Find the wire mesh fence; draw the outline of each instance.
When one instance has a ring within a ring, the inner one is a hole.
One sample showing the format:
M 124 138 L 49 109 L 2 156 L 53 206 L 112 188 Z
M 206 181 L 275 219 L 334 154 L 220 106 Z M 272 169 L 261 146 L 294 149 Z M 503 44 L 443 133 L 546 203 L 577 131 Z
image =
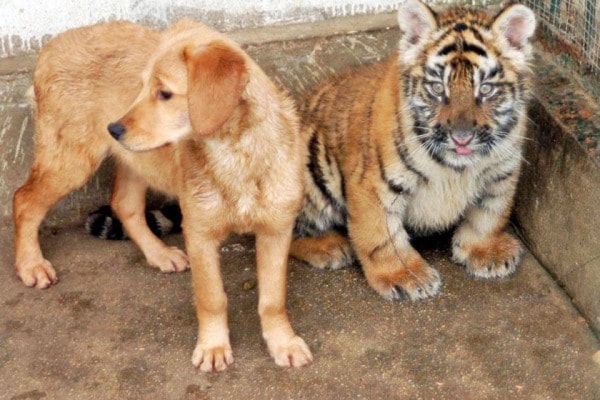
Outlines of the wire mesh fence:
M 565 44 L 570 46 L 570 52 L 577 58 L 577 62 L 588 72 L 596 77 L 600 76 L 600 13 L 595 9 L 600 4 L 600 0 L 522 0 L 520 2 L 532 8 L 546 29 Z

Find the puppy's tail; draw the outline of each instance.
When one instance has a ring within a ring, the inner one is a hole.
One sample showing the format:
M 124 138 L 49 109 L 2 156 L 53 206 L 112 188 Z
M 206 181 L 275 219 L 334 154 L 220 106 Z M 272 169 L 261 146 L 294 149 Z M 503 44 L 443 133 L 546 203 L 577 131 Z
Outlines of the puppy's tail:
M 88 215 L 85 226 L 86 232 L 91 235 L 102 239 L 111 240 L 122 240 L 129 239 L 120 220 L 116 216 L 109 205 L 104 205 Z M 161 237 L 171 233 L 176 233 L 181 232 L 181 227 L 182 217 L 180 208 L 178 204 L 174 202 L 167 202 L 159 209 L 146 211 L 145 214 L 146 221 L 150 229 L 156 236 Z

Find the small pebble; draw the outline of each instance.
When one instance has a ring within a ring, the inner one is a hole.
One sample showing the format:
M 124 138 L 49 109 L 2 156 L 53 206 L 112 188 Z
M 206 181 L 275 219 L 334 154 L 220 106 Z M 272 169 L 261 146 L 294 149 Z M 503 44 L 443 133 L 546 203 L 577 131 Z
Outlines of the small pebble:
M 238 243 L 234 243 L 222 247 L 222 251 L 225 252 L 241 252 L 245 251 L 245 247 L 242 245 Z
M 254 289 L 256 286 L 256 281 L 253 279 L 249 279 L 244 281 L 242 287 L 244 291 L 248 291 Z
M 593 361 L 596 363 L 600 365 L 600 351 L 597 351 L 593 356 Z

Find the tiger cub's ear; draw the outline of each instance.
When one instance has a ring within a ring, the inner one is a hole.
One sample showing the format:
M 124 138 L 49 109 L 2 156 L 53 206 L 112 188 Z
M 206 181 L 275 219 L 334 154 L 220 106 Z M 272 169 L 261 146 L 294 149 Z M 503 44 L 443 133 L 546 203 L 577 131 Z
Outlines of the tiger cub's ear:
M 536 24 L 535 16 L 532 10 L 525 6 L 518 4 L 513 4 L 503 9 L 495 18 L 491 26 L 492 31 L 498 35 L 506 38 L 510 46 L 519 50 L 525 50 L 529 40 L 533 35 L 535 30 Z
M 415 60 L 417 55 L 417 49 L 415 47 L 423 38 L 428 36 L 433 30 L 437 29 L 437 22 L 435 12 L 425 4 L 418 0 L 406 0 L 400 6 L 398 12 L 398 18 L 399 28 L 404 32 L 399 46 L 401 60 L 405 63 L 409 63 L 411 60 Z

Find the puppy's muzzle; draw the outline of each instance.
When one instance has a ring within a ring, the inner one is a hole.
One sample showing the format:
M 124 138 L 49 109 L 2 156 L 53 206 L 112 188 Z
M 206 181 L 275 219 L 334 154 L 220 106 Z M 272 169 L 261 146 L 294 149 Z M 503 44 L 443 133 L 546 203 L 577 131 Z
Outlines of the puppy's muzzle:
M 110 123 L 107 128 L 110 134 L 114 139 L 119 140 L 120 140 L 123 135 L 125 134 L 126 130 L 125 126 L 123 124 L 116 122 L 112 123 Z

